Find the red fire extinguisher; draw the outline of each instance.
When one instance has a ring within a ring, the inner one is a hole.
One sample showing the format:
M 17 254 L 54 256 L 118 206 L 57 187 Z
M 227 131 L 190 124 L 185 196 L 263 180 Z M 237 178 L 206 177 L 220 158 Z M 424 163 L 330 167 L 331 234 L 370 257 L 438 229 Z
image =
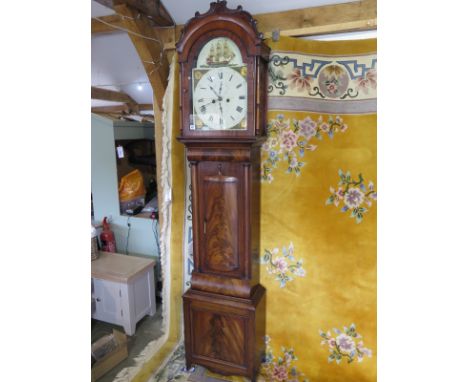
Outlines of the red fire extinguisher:
M 103 224 L 103 230 L 101 234 L 100 235 L 100 239 L 102 246 L 102 250 L 108 252 L 116 252 L 116 246 L 115 237 L 113 231 L 110 229 L 109 224 L 107 221 L 107 217 L 104 217 L 102 224 Z

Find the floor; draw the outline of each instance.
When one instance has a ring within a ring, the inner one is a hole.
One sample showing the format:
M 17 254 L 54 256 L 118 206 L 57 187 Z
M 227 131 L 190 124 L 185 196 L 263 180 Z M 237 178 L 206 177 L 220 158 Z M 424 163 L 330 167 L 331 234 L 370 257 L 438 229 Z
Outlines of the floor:
M 227 382 L 235 380 L 238 381 L 248 382 L 248 379 L 240 377 L 235 378 L 225 377 L 211 373 L 206 369 L 200 366 L 195 366 L 192 370 L 188 371 L 185 370 L 185 353 L 184 346 L 180 345 L 175 351 L 165 366 L 154 376 L 150 380 L 150 382 L 223 382 Z
M 150 341 L 154 340 L 162 335 L 161 328 L 162 319 L 161 314 L 161 304 L 157 302 L 157 309 L 156 313 L 153 317 L 147 316 L 138 322 L 136 328 L 136 333 L 132 336 L 127 336 L 128 342 L 128 351 L 129 355 L 126 360 L 123 361 L 103 376 L 96 381 L 99 382 L 112 382 L 115 377 L 121 370 L 134 364 L 133 360 L 144 348 Z M 125 332 L 121 326 L 111 324 L 96 320 L 92 320 L 91 325 L 91 337 L 92 342 L 108 334 L 112 333 L 113 329 Z

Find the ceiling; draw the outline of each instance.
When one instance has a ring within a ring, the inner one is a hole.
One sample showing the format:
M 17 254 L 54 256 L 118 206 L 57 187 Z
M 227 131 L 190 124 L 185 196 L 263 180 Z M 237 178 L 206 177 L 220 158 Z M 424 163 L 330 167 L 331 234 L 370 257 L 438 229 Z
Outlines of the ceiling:
M 153 93 L 144 69 L 130 39 L 125 32 L 115 32 L 117 33 L 92 35 L 91 40 L 91 60 L 92 86 L 103 87 L 107 89 L 121 91 L 126 93 L 139 103 L 153 103 Z M 227 0 L 230 8 L 241 5 L 252 14 L 276 12 L 280 11 L 305 8 L 309 7 L 350 2 L 355 0 L 239 0 Z M 196 11 L 204 12 L 209 9 L 209 4 L 214 0 L 162 0 L 165 6 L 177 24 L 183 24 L 194 15 Z M 368 38 L 377 36 L 375 31 L 320 36 L 316 36 L 312 38 L 326 40 L 335 39 Z M 91 0 L 91 17 L 98 17 L 113 14 L 113 10 Z M 92 106 L 114 105 L 119 103 L 97 100 L 92 100 Z

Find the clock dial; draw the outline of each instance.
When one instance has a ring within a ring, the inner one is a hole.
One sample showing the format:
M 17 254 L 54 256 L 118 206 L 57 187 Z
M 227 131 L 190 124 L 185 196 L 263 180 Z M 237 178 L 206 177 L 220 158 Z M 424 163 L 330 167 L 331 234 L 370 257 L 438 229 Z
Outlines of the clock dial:
M 196 129 L 209 130 L 245 130 L 247 127 L 246 123 L 247 107 L 247 83 L 245 78 L 246 72 L 246 66 L 238 67 L 220 67 L 209 69 L 193 69 L 194 84 L 193 97 L 193 108 Z

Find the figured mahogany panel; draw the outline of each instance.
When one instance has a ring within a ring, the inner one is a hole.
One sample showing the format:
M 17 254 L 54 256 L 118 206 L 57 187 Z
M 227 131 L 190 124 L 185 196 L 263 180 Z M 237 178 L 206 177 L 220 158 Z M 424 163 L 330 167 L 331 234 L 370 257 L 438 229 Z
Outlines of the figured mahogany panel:
M 199 335 L 200 340 L 195 342 L 193 352 L 195 356 L 202 356 L 214 359 L 228 362 L 238 365 L 245 365 L 244 353 L 245 339 L 244 340 L 245 324 L 245 318 L 239 316 L 235 316 L 194 309 L 192 311 L 194 333 Z
M 225 272 L 239 269 L 238 239 L 238 222 L 237 218 L 238 204 L 238 182 L 237 178 L 228 176 L 217 175 L 204 178 L 203 194 L 204 196 L 204 231 L 205 249 L 206 253 L 204 258 L 206 268 L 215 271 Z
M 243 375 L 254 381 L 261 364 L 262 356 L 265 350 L 264 341 L 266 320 L 265 319 L 265 289 L 259 284 L 250 298 L 241 298 L 222 295 L 190 289 L 183 295 L 184 304 L 186 365 L 188 369 L 194 364 L 202 365 L 212 371 L 226 375 Z

